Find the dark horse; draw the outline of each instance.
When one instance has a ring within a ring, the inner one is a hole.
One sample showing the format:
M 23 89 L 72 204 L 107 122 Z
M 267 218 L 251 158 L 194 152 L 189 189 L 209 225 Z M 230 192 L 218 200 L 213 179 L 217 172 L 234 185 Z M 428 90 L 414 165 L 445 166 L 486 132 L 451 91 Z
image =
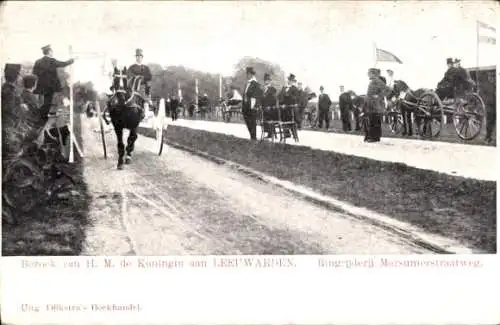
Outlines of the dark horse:
M 419 98 L 426 92 L 430 89 L 420 88 L 414 91 L 410 89 L 408 85 L 404 81 L 400 80 L 395 80 L 392 91 L 387 97 L 388 100 L 395 100 L 402 115 L 403 125 L 403 135 L 413 136 L 413 127 L 411 118 L 412 112 L 415 112 Z M 420 130 L 422 122 L 422 114 L 415 114 L 414 118 L 417 128 L 417 134 L 420 134 L 421 130 Z M 427 125 L 424 124 L 423 127 L 422 132 L 426 132 Z
M 114 94 L 109 97 L 107 108 L 117 137 L 118 157 L 117 169 L 123 169 L 123 164 L 130 164 L 135 142 L 138 136 L 137 131 L 140 122 L 144 116 L 144 111 L 143 109 L 145 101 L 144 97 L 139 92 L 143 80 L 143 76 L 134 76 L 128 80 L 124 69 L 121 73 L 116 70 L 113 79 L 113 86 Z M 127 140 L 127 146 L 125 147 L 123 141 L 123 129 L 131 130 Z

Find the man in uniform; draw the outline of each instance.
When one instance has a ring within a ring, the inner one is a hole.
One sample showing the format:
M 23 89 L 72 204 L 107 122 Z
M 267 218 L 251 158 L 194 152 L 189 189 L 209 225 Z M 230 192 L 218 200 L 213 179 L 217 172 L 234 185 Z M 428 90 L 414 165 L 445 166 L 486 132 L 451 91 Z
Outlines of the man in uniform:
M 272 79 L 270 73 L 264 73 L 264 85 L 262 103 L 263 117 L 264 121 L 278 121 L 277 106 L 277 90 L 272 84 Z M 268 138 L 272 136 L 272 126 L 267 123 L 264 123 L 264 132 L 266 132 Z
M 454 85 L 456 93 L 455 95 L 462 96 L 468 91 L 471 91 L 474 83 L 471 78 L 469 73 L 462 67 L 461 66 L 461 60 L 456 58 L 455 57 L 454 63 L 454 67 L 456 72 L 454 81 Z
M 389 69 L 387 69 L 386 72 L 388 77 L 387 80 L 387 86 L 391 89 L 393 88 L 394 84 L 394 74 L 393 70 Z
M 201 115 L 201 118 L 204 119 L 206 114 L 209 110 L 209 100 L 207 92 L 205 91 L 202 96 L 199 96 L 198 101 L 198 105 L 199 111 Z
M 341 119 L 342 123 L 342 129 L 345 133 L 352 130 L 351 125 L 351 113 L 353 110 L 352 100 L 351 95 L 349 92 L 345 92 L 344 90 L 344 86 L 340 86 L 339 106 Z
M 253 67 L 247 67 L 246 69 L 247 81 L 245 85 L 243 96 L 242 107 L 242 112 L 248 131 L 249 131 L 251 140 L 257 140 L 256 133 L 256 123 L 257 113 L 258 101 L 261 97 L 262 91 L 258 82 L 255 77 L 255 72 Z
M 303 87 L 303 86 L 302 82 L 299 82 L 298 85 L 298 109 L 297 109 L 295 114 L 299 131 L 302 127 L 302 122 L 304 117 L 305 111 L 308 101 L 308 97 L 309 95 L 307 91 Z
M 486 121 L 486 133 L 485 140 L 488 144 L 493 141 L 492 137 L 493 133 L 496 123 L 496 72 L 488 72 L 485 80 L 481 80 L 480 85 L 481 96 L 484 100 L 484 103 L 486 107 L 486 114 L 487 112 Z
M 371 68 L 368 72 L 368 76 L 370 80 L 367 91 L 367 113 L 368 122 L 365 128 L 365 142 L 376 142 L 380 141 L 381 133 L 381 117 L 385 109 L 384 103 L 384 99 L 389 93 L 389 89 L 381 79 L 380 80 L 378 69 Z
M 300 121 L 296 113 L 298 110 L 299 90 L 295 84 L 297 82 L 295 74 L 290 74 L 288 78 L 288 84 L 281 89 L 279 96 L 279 102 L 280 106 L 284 106 L 289 108 L 283 112 L 282 117 L 282 121 L 291 121 L 292 117 L 291 116 L 291 111 L 293 111 L 294 115 L 295 122 L 298 126 Z M 291 135 L 286 131 L 285 136 Z
M 58 61 L 53 56 L 53 51 L 50 45 L 47 45 L 41 48 L 44 56 L 36 61 L 33 68 L 33 74 L 37 76 L 38 80 L 37 88 L 35 90 L 35 94 L 39 94 L 43 96 L 43 104 L 41 108 L 41 114 L 45 121 L 48 120 L 48 115 L 50 111 L 54 94 L 63 90 L 57 74 L 57 68 L 65 67 L 73 63 L 75 59 L 70 59 L 67 61 Z
M 172 120 L 172 121 L 176 121 L 178 117 L 179 101 L 175 95 L 173 95 L 170 100 L 170 112 Z
M 135 58 L 136 56 L 136 62 L 128 68 L 127 73 L 129 79 L 135 76 L 142 76 L 144 84 L 145 97 L 143 97 L 144 103 L 144 107 L 142 107 L 141 116 L 142 120 L 145 116 L 145 109 L 152 104 L 150 96 L 150 87 L 149 83 L 150 83 L 152 79 L 152 75 L 148 66 L 142 63 L 143 59 L 143 49 L 136 49 Z
M 442 80 L 438 83 L 437 87 L 436 92 L 441 100 L 443 100 L 446 98 L 450 99 L 454 97 L 454 93 L 453 91 L 456 73 L 457 73 L 456 69 L 453 64 L 453 58 L 447 58 L 446 62 L 448 67 L 447 71 L 446 71 Z
M 330 129 L 329 128 L 330 118 L 329 109 L 332 103 L 332 102 L 328 95 L 324 93 L 324 87 L 320 85 L 320 94 L 318 98 L 318 111 L 319 127 L 321 130 L 323 123 L 324 120 L 325 122 L 326 130 Z

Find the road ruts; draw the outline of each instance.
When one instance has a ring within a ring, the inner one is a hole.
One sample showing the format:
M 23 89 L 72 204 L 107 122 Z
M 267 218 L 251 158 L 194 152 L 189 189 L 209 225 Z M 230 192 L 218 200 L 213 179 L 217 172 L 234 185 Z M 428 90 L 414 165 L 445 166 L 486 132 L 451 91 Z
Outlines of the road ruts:
M 98 121 L 83 118 L 84 130 L 85 165 L 84 172 L 93 200 L 91 211 L 93 226 L 88 231 L 87 255 L 105 254 L 118 255 L 274 254 L 388 254 L 430 253 L 424 249 L 371 225 L 355 221 L 340 213 L 327 210 L 299 199 L 283 190 L 242 175 L 226 167 L 217 165 L 179 150 L 168 147 L 160 158 L 155 152 L 155 142 L 151 139 L 139 135 L 132 163 L 120 171 L 116 170 L 116 143 L 113 132 L 107 134 L 108 153 L 112 156 L 104 161 L 99 133 L 92 132 Z M 105 212 L 96 210 L 105 207 Z

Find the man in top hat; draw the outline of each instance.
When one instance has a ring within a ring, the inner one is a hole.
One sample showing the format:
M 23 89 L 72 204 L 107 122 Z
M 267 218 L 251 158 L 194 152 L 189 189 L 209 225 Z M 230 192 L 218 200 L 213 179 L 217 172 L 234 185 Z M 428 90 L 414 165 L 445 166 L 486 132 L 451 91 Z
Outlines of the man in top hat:
M 332 102 L 328 94 L 324 93 L 324 87 L 320 85 L 320 94 L 318 98 L 318 124 L 318 125 L 321 130 L 324 120 L 326 129 L 327 130 L 329 129 L 330 117 L 330 113 L 329 109 L 332 104 Z
M 370 81 L 368 86 L 366 98 L 367 102 L 367 109 L 366 114 L 369 122 L 365 126 L 365 142 L 376 142 L 380 141 L 382 131 L 381 126 L 381 118 L 385 109 L 384 98 L 388 95 L 390 90 L 380 78 L 378 69 L 372 68 L 368 70 L 368 76 Z
M 352 130 L 351 123 L 351 112 L 353 111 L 353 107 L 351 95 L 349 92 L 345 92 L 344 87 L 345 86 L 340 86 L 339 106 L 341 119 L 342 123 L 342 129 L 344 132 L 348 132 Z
M 438 83 L 437 87 L 436 92 L 441 100 L 453 98 L 453 86 L 455 81 L 455 77 L 457 72 L 456 68 L 454 66 L 454 62 L 452 58 L 447 58 L 446 63 L 448 68 L 444 75 L 443 79 Z
M 135 58 L 136 56 L 136 62 L 129 67 L 127 71 L 128 78 L 136 76 L 142 76 L 145 88 L 145 94 L 146 98 L 143 98 L 148 105 L 152 104 L 150 97 L 150 83 L 152 79 L 152 75 L 150 70 L 148 66 L 143 64 L 143 49 L 136 49 Z M 145 118 L 144 106 L 141 112 L 141 119 Z
M 270 73 L 264 73 L 264 85 L 262 102 L 263 116 L 263 121 L 278 121 L 277 100 L 277 90 L 272 84 L 272 79 Z M 268 123 L 264 123 L 264 132 L 266 132 L 268 137 L 273 137 L 272 126 Z
M 19 77 L 21 69 L 21 64 L 6 64 L 4 69 L 5 79 L 6 82 L 2 85 L 1 98 L 2 114 L 14 114 L 10 116 L 14 116 L 21 107 L 22 102 L 20 90 L 18 88 L 17 84 Z
M 279 95 L 279 103 L 281 106 L 285 106 L 292 109 L 294 113 L 295 121 L 298 127 L 300 124 L 300 120 L 298 108 L 299 94 L 299 90 L 296 85 L 297 80 L 295 74 L 290 74 L 287 79 L 288 79 L 287 85 L 282 88 Z M 291 116 L 286 115 L 287 111 L 282 113 L 282 119 L 286 121 L 291 120 Z M 286 133 L 285 136 L 289 136 Z
M 39 94 L 43 96 L 43 104 L 40 110 L 43 118 L 47 121 L 51 107 L 54 94 L 62 90 L 62 86 L 57 74 L 57 68 L 63 68 L 73 63 L 75 59 L 70 59 L 67 61 L 58 61 L 53 56 L 53 51 L 50 45 L 47 45 L 42 48 L 43 57 L 36 61 L 33 68 L 33 74 L 37 76 L 38 80 L 37 87 L 35 90 L 35 94 Z
M 242 106 L 242 111 L 245 122 L 250 135 L 251 140 L 257 140 L 256 133 L 256 123 L 258 102 L 262 96 L 262 91 L 258 82 L 255 77 L 255 72 L 253 67 L 247 67 L 246 69 L 247 81 L 244 88 Z

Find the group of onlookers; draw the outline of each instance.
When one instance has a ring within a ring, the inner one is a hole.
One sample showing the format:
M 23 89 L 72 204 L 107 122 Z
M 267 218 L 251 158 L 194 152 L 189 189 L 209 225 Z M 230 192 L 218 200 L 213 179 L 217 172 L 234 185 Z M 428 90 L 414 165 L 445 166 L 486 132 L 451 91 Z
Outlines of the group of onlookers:
M 54 105 L 54 95 L 62 91 L 62 86 L 57 73 L 57 68 L 64 67 L 73 63 L 73 59 L 66 61 L 58 61 L 53 56 L 53 51 L 50 45 L 42 46 L 43 57 L 37 60 L 34 65 L 32 72 L 21 77 L 21 72 L 22 68 L 21 64 L 6 64 L 4 70 L 5 83 L 2 84 L 2 110 L 3 114 L 17 115 L 21 109 L 29 112 L 33 123 L 39 124 L 43 124 L 47 122 L 50 116 L 55 114 L 55 111 L 51 109 Z M 70 131 L 66 127 L 60 129 L 63 142 L 65 142 Z M 21 86 L 19 82 L 22 78 Z

